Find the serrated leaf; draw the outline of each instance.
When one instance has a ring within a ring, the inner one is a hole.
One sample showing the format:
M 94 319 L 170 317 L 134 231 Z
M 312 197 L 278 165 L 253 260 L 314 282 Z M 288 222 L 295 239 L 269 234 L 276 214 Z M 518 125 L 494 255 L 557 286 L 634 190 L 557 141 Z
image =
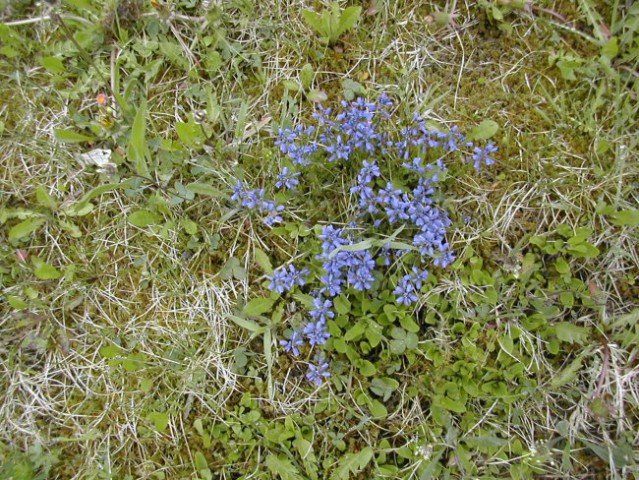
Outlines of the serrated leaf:
M 263 314 L 271 310 L 274 304 L 274 300 L 266 298 L 256 298 L 249 301 L 244 307 L 242 311 L 245 315 L 254 316 L 258 316 Z
M 62 129 L 55 129 L 54 132 L 55 137 L 59 140 L 66 143 L 76 143 L 92 141 L 96 139 L 95 137 L 75 132 L 70 130 Z
M 43 218 L 29 218 L 17 224 L 9 230 L 9 240 L 15 240 L 26 237 L 36 230 L 46 222 Z
M 62 277 L 62 272 L 61 272 L 53 266 L 47 263 L 41 263 L 35 268 L 34 273 L 37 278 L 44 280 L 53 280 L 58 279 Z
M 167 429 L 169 421 L 169 416 L 167 412 L 151 412 L 147 418 L 152 421 L 156 430 L 160 433 L 164 432 Z
M 318 34 L 323 37 L 328 37 L 329 33 L 325 27 L 324 22 L 322 18 L 318 13 L 308 10 L 302 10 L 301 14 L 306 23 Z
M 571 343 L 577 343 L 583 345 L 589 337 L 590 333 L 588 329 L 568 322 L 558 322 L 554 327 L 557 338 L 561 341 Z
M 273 454 L 269 454 L 266 459 L 265 464 L 275 477 L 276 475 L 283 480 L 302 480 L 302 477 L 293 463 L 283 455 L 277 456 Z
M 140 228 L 144 228 L 150 225 L 158 223 L 160 220 L 160 216 L 151 211 L 145 210 L 141 210 L 131 213 L 128 218 L 128 222 L 135 226 Z
M 486 140 L 494 136 L 499 129 L 499 125 L 495 121 L 491 120 L 484 120 L 476 127 L 471 130 L 468 137 L 473 140 Z
M 57 208 L 57 204 L 54 198 L 49 194 L 44 186 L 38 186 L 36 189 L 36 199 L 38 204 L 46 208 L 53 209 Z
M 582 357 L 577 357 L 569 366 L 565 368 L 554 377 L 551 381 L 551 387 L 558 388 L 572 382 L 576 377 L 577 373 L 580 369 L 582 365 Z
M 374 453 L 372 447 L 366 447 L 357 453 L 348 453 L 341 458 L 335 470 L 329 479 L 334 480 L 348 480 L 354 477 L 352 476 L 358 473 L 366 467 L 372 458 Z

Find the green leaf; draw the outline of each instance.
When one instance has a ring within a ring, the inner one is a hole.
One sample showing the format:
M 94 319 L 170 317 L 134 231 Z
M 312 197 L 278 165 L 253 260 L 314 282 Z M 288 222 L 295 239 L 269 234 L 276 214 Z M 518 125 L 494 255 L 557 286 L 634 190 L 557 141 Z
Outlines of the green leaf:
M 349 313 L 351 308 L 351 303 L 345 295 L 341 295 L 334 298 L 334 307 L 337 313 L 341 315 L 345 315 Z
M 360 321 L 352 327 L 344 334 L 343 338 L 347 341 L 351 341 L 361 336 L 366 330 L 366 324 L 364 321 Z
M 375 375 L 377 373 L 377 369 L 375 365 L 371 362 L 364 359 L 360 359 L 354 362 L 354 366 L 359 370 L 362 375 L 367 377 Z
M 44 68 L 50 72 L 54 74 L 60 74 L 66 72 L 66 69 L 61 59 L 56 57 L 50 56 L 48 57 L 44 57 L 41 59 L 41 63 Z
M 199 195 L 209 196 L 217 198 L 224 198 L 228 196 L 213 186 L 207 184 L 194 182 L 187 185 L 186 188 L 189 191 Z
M 107 345 L 107 346 L 100 347 L 99 352 L 101 356 L 108 359 L 112 359 L 121 354 L 121 351 L 119 347 L 115 345 Z
M 156 430 L 160 433 L 164 432 L 167 429 L 169 421 L 169 416 L 167 412 L 152 412 L 147 416 L 148 420 L 152 421 Z
M 95 137 L 82 134 L 70 130 L 60 129 L 55 129 L 54 132 L 55 137 L 59 140 L 66 143 L 76 143 L 83 142 L 92 141 L 96 139 Z
M 146 100 L 143 100 L 136 113 L 131 131 L 131 135 L 127 151 L 127 157 L 133 164 L 136 173 L 141 176 L 148 177 L 149 173 L 147 159 L 151 157 L 145 137 L 146 125 Z
M 348 453 L 341 458 L 338 465 L 330 478 L 332 480 L 349 480 L 366 467 L 372 458 L 374 453 L 372 447 L 366 447 L 357 453 Z
M 151 211 L 145 210 L 141 210 L 131 213 L 128 218 L 128 222 L 135 226 L 140 228 L 144 228 L 150 225 L 158 223 L 160 220 L 160 216 Z
M 564 369 L 551 380 L 551 386 L 554 388 L 558 388 L 572 382 L 576 377 L 577 373 L 580 369 L 582 365 L 582 358 L 583 357 L 579 356 L 567 367 Z
M 334 249 L 329 255 L 329 259 L 333 258 L 341 251 L 355 252 L 370 249 L 373 245 L 373 241 L 369 239 L 353 244 L 340 246 Z
M 361 6 L 353 6 L 346 9 L 342 12 L 340 17 L 338 30 L 336 36 L 338 37 L 345 33 L 353 28 L 360 15 L 362 10 Z
M 316 33 L 320 34 L 320 36 L 328 38 L 329 33 L 322 20 L 322 17 L 318 13 L 308 10 L 303 10 L 301 14 L 306 23 L 313 29 L 314 29 Z
M 244 307 L 242 311 L 245 315 L 254 316 L 258 316 L 263 314 L 271 310 L 274 304 L 274 300 L 266 298 L 256 298 L 249 301 Z
M 107 184 L 96 187 L 81 197 L 81 199 L 72 206 L 62 212 L 70 216 L 82 216 L 88 213 L 92 210 L 93 206 L 89 207 L 89 201 L 107 192 L 130 187 L 132 180 L 125 180 L 125 181 L 118 183 Z
M 388 416 L 388 411 L 383 403 L 376 399 L 368 399 L 367 403 L 370 411 L 373 416 L 379 418 L 384 418 Z
M 179 138 L 187 147 L 200 147 L 204 139 L 204 133 L 201 126 L 193 121 L 187 122 L 176 122 L 175 127 Z
M 12 308 L 17 310 L 21 310 L 26 309 L 28 305 L 25 301 L 18 297 L 14 296 L 7 296 L 7 301 Z
M 584 345 L 590 334 L 589 329 L 566 322 L 558 322 L 554 327 L 557 338 L 561 341 L 571 343 L 576 343 Z
M 611 220 L 613 224 L 620 226 L 634 226 L 639 225 L 639 210 L 630 209 L 617 212 L 611 215 Z
M 265 327 L 262 326 L 251 320 L 246 319 L 233 315 L 229 315 L 228 318 L 241 327 L 251 332 L 255 335 L 259 334 L 265 331 Z
M 36 189 L 36 199 L 39 205 L 49 209 L 53 210 L 57 207 L 57 203 L 53 197 L 49 194 L 44 186 L 38 186 Z
M 42 218 L 29 218 L 19 223 L 10 229 L 9 234 L 9 240 L 16 240 L 25 237 L 29 235 L 40 227 L 46 221 Z
M 277 456 L 273 454 L 269 454 L 264 463 L 274 476 L 276 475 L 283 480 L 302 480 L 302 477 L 293 463 L 283 455 Z
M 267 254 L 263 250 L 259 248 L 255 248 L 254 253 L 256 262 L 264 272 L 269 275 L 272 275 L 273 271 L 273 267 L 269 258 Z
M 304 88 L 307 89 L 311 86 L 314 78 L 314 72 L 313 68 L 311 64 L 307 63 L 302 68 L 300 71 L 300 80 Z
M 499 129 L 499 125 L 495 121 L 491 120 L 484 120 L 476 127 L 471 130 L 467 138 L 474 140 L 486 140 L 494 136 Z
M 62 273 L 53 266 L 47 263 L 41 263 L 35 268 L 34 273 L 37 278 L 44 280 L 53 280 L 58 279 L 62 277 Z
M 399 382 L 393 378 L 387 377 L 383 377 L 379 378 L 374 378 L 371 383 L 370 390 L 375 394 L 382 397 L 383 401 L 387 401 L 390 397 L 393 392 L 399 387 Z

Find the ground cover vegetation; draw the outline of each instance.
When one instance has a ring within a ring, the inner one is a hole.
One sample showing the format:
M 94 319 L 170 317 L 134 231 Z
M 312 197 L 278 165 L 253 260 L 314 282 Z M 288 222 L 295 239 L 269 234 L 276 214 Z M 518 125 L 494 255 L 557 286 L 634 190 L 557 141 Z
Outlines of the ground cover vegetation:
M 637 105 L 639 66 L 639 5 L 623 0 L 331 1 L 64 0 L 60 2 L 0 1 L 0 329 L 0 479 L 240 479 L 639 478 L 639 299 Z

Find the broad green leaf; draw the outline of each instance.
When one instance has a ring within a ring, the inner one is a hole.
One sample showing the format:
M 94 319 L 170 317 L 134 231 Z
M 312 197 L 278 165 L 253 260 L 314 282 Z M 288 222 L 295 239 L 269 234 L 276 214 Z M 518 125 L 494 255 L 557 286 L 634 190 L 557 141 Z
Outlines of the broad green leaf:
M 370 390 L 375 394 L 383 398 L 383 401 L 387 401 L 390 397 L 393 392 L 399 387 L 399 382 L 393 378 L 387 377 L 383 377 L 379 378 L 374 378 L 371 383 Z
M 75 143 L 91 141 L 95 140 L 95 137 L 86 135 L 69 130 L 63 129 L 55 129 L 54 134 L 57 139 L 63 142 L 70 143 Z
M 249 301 L 244 307 L 242 311 L 245 315 L 254 316 L 258 316 L 263 314 L 271 310 L 274 304 L 274 300 L 266 298 L 256 298 Z
M 57 208 L 57 203 L 53 197 L 47 192 L 46 188 L 42 186 L 38 186 L 36 189 L 36 199 L 39 205 L 49 209 L 53 210 Z
M 167 412 L 151 412 L 147 418 L 152 421 L 156 430 L 160 433 L 164 432 L 167 429 L 169 421 L 169 416 Z
M 589 329 L 566 322 L 558 322 L 554 327 L 557 338 L 561 341 L 572 343 L 585 344 L 590 334 Z
M 107 184 L 96 187 L 81 197 L 79 201 L 67 209 L 63 211 L 66 215 L 75 216 L 80 216 L 84 215 L 92 210 L 93 206 L 88 207 L 90 200 L 97 197 L 106 192 L 127 188 L 131 186 L 133 180 L 125 180 L 125 181 L 118 183 Z M 87 208 L 90 208 L 87 212 Z
M 269 275 L 272 275 L 273 271 L 272 265 L 268 256 L 263 250 L 259 248 L 255 248 L 254 253 L 256 262 L 264 272 Z
M 492 137 L 498 132 L 499 126 L 495 121 L 491 120 L 484 120 L 476 127 L 471 130 L 468 137 L 473 140 L 486 140 Z
M 341 458 L 335 470 L 329 479 L 333 480 L 349 480 L 366 467 L 372 458 L 374 453 L 372 447 L 366 447 L 357 453 L 348 453 Z
M 208 463 L 205 456 L 200 451 L 196 451 L 194 454 L 194 464 L 198 472 L 199 471 L 206 470 L 209 468 Z
M 145 136 L 146 130 L 146 100 L 143 100 L 138 109 L 135 116 L 131 131 L 131 135 L 127 151 L 127 157 L 132 163 L 137 174 L 144 177 L 148 177 L 149 171 L 147 162 L 150 157 L 150 153 L 148 147 Z
M 377 368 L 373 363 L 368 360 L 360 359 L 354 362 L 355 367 L 359 370 L 362 375 L 367 377 L 372 376 L 377 372 Z
M 99 351 L 100 355 L 105 358 L 112 359 L 121 354 L 121 351 L 119 347 L 115 345 L 108 345 L 100 348 Z
M 41 263 L 35 268 L 34 273 L 37 278 L 44 280 L 53 280 L 58 279 L 62 277 L 62 273 L 57 269 L 53 266 L 47 263 Z
M 341 14 L 337 33 L 337 37 L 341 36 L 344 33 L 352 29 L 359 17 L 362 9 L 361 6 L 351 6 L 353 7 L 346 8 Z
M 135 226 L 140 228 L 144 228 L 150 225 L 158 223 L 160 221 L 161 217 L 155 213 L 147 210 L 139 210 L 129 215 L 128 222 Z
M 228 196 L 216 188 L 208 184 L 194 182 L 187 185 L 186 189 L 196 194 L 214 197 L 217 198 L 224 198 Z
M 368 404 L 369 409 L 371 413 L 374 417 L 383 418 L 387 417 L 388 413 L 387 409 L 383 403 L 376 399 L 369 399 Z
M 9 295 L 7 298 L 7 301 L 11 307 L 17 310 L 21 310 L 26 309 L 28 305 L 25 301 L 18 297 Z
M 314 78 L 314 70 L 311 64 L 307 62 L 300 71 L 300 80 L 304 88 L 307 89 L 311 86 Z
M 266 467 L 271 471 L 275 478 L 276 474 L 282 480 L 302 480 L 303 478 L 293 463 L 288 459 L 282 455 L 277 456 L 273 454 L 269 454 L 266 458 L 265 463 Z
M 303 10 L 301 14 L 303 18 L 309 26 L 315 30 L 320 36 L 324 37 L 328 37 L 329 33 L 325 27 L 321 17 L 318 13 L 308 10 Z
M 44 68 L 50 72 L 54 74 L 60 74 L 66 72 L 66 69 L 61 59 L 56 57 L 50 56 L 48 57 L 44 57 L 41 59 L 41 63 Z
M 9 240 L 16 240 L 25 237 L 29 235 L 36 230 L 46 222 L 43 218 L 29 218 L 19 223 L 10 229 L 9 234 Z
M 343 337 L 345 341 L 351 341 L 361 336 L 366 330 L 366 324 L 364 321 L 360 321 L 348 330 Z
M 179 138 L 186 146 L 191 147 L 199 147 L 204 139 L 204 133 L 201 126 L 193 121 L 187 122 L 179 122 L 175 124 L 175 127 Z
M 611 215 L 611 220 L 613 224 L 620 226 L 634 226 L 639 225 L 639 210 L 630 209 L 617 212 Z
M 344 315 L 350 312 L 351 307 L 351 303 L 345 295 L 341 295 L 334 298 L 334 307 L 337 313 L 341 315 Z

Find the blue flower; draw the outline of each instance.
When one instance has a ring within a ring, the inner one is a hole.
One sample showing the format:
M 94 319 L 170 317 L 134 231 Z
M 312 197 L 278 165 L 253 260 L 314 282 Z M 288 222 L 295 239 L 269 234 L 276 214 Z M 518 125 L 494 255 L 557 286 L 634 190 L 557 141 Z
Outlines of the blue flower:
M 285 267 L 276 269 L 272 276 L 268 277 L 270 280 L 269 289 L 281 294 L 292 289 L 296 286 L 302 286 L 306 283 L 304 277 L 310 274 L 309 270 L 305 268 L 299 271 L 292 265 L 289 265 L 288 271 Z
M 304 327 L 303 332 L 306 336 L 311 346 L 316 345 L 321 345 L 326 343 L 330 337 L 330 333 L 326 329 L 326 325 L 325 321 L 320 319 L 314 322 L 310 322 Z
M 318 298 L 314 298 L 313 304 L 313 308 L 310 312 L 311 317 L 318 321 L 325 322 L 327 318 L 335 318 L 335 313 L 331 309 L 333 304 L 331 300 L 324 300 L 320 297 L 316 297 Z
M 322 383 L 324 378 L 330 377 L 329 366 L 328 362 L 321 356 L 318 355 L 315 360 L 317 363 L 317 365 L 309 364 L 309 371 L 306 375 L 307 379 L 312 382 L 319 387 Z
M 279 345 L 283 346 L 285 351 L 293 353 L 293 355 L 298 356 L 300 352 L 298 348 L 304 345 L 304 341 L 300 332 L 294 330 L 289 340 L 281 340 Z
M 288 167 L 284 167 L 281 172 L 281 173 L 277 175 L 277 181 L 275 184 L 276 188 L 285 188 L 289 190 L 294 190 L 298 186 L 299 182 L 298 178 L 301 174 L 301 172 L 290 172 Z
M 418 294 L 428 276 L 427 270 L 421 271 L 415 267 L 413 269 L 413 274 L 406 274 L 399 280 L 396 288 L 392 293 L 398 296 L 396 300 L 398 304 L 409 305 L 418 301 Z

